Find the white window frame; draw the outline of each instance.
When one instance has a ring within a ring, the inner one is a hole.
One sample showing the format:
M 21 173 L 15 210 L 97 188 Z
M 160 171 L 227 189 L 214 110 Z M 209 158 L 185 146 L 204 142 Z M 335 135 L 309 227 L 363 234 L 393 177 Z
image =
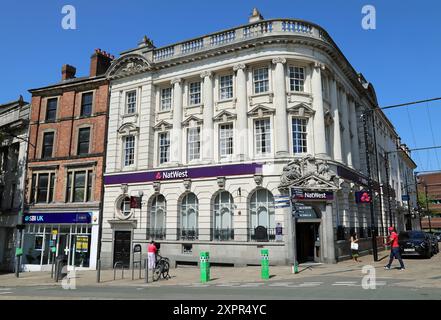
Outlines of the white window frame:
M 254 95 L 264 94 L 270 92 L 270 73 L 271 69 L 267 66 L 259 66 L 261 67 L 257 67 L 253 68 L 252 73 L 252 91 Z M 260 78 L 256 81 L 256 73 L 264 69 L 266 69 L 266 79 L 264 78 Z M 263 88 L 267 90 L 259 91 L 259 93 L 256 89 L 256 85 L 261 83 L 263 84 Z M 266 84 L 266 89 L 265 86 L 265 82 Z
M 187 141 L 187 162 L 189 163 L 195 161 L 199 161 L 201 157 L 201 127 L 199 126 L 194 126 L 196 127 L 191 127 L 187 128 L 187 137 L 186 135 Z M 191 141 L 191 138 L 195 136 L 193 134 L 193 130 L 198 132 L 198 140 Z M 196 153 L 192 151 L 197 150 L 197 147 L 193 145 L 196 144 L 199 143 L 199 150 L 198 157 L 195 157 Z
M 233 99 L 234 95 L 234 75 L 232 74 L 226 74 L 222 75 L 219 75 L 219 101 L 225 101 Z M 222 78 L 231 77 L 231 84 L 230 82 L 227 86 L 223 86 Z M 229 93 L 228 97 L 224 95 L 225 92 Z M 228 90 L 224 91 L 222 90 L 226 89 Z
M 290 65 L 288 69 L 289 86 L 289 90 L 292 92 L 305 92 L 306 78 L 306 68 L 303 66 L 294 65 Z M 303 74 L 303 78 L 299 77 L 296 77 L 296 74 L 302 74 L 299 72 L 295 70 L 297 69 L 301 69 Z
M 235 140 L 234 133 L 234 127 L 233 122 L 230 122 L 226 123 L 220 123 L 218 126 L 218 143 L 219 149 L 218 147 L 219 156 L 219 160 L 223 160 L 231 158 L 234 154 L 234 144 Z M 222 134 L 222 127 L 226 127 L 224 126 L 229 126 L 231 127 L 231 131 L 228 135 L 228 136 L 223 137 Z M 227 139 L 228 139 L 231 138 L 231 149 L 231 153 L 225 153 L 222 151 L 229 149 L 230 149 L 230 147 L 226 146 L 228 144 Z M 222 141 L 224 138 L 225 140 L 225 149 L 222 142 Z
M 173 91 L 172 87 L 164 87 L 159 89 L 160 93 L 160 110 L 158 111 L 167 111 L 171 110 L 172 107 Z M 168 97 L 164 97 L 165 90 L 170 92 L 170 96 Z
M 125 92 L 125 114 L 127 115 L 136 114 L 137 110 L 137 99 L 138 93 L 136 89 L 132 90 L 129 90 Z M 129 101 L 131 93 L 132 94 L 134 94 L 134 101 Z M 132 107 L 133 105 L 134 109 L 132 111 Z
M 188 83 L 188 90 L 189 106 L 196 106 L 202 104 L 202 85 L 201 81 L 193 81 Z M 199 86 L 199 90 L 197 91 L 193 91 L 192 93 L 192 85 L 197 85 Z
M 254 146 L 254 152 L 256 156 L 263 156 L 272 154 L 273 145 L 272 140 L 273 133 L 272 132 L 271 123 L 271 119 L 270 117 L 267 117 L 263 118 L 253 119 L 253 126 Z M 258 136 L 262 135 L 257 133 L 257 122 L 261 122 L 262 121 L 268 121 L 269 127 L 269 138 L 266 138 L 265 141 L 269 141 L 269 150 L 262 152 L 260 149 L 260 152 L 258 148 L 262 149 L 262 146 L 258 146 Z
M 290 129 L 291 137 L 291 141 L 292 145 L 291 146 L 292 154 L 304 154 L 308 153 L 309 147 L 309 140 L 308 142 L 309 137 L 308 133 L 309 123 L 309 118 L 293 116 L 292 115 L 290 123 L 291 128 Z M 301 140 L 304 140 L 306 151 L 296 152 L 295 147 L 294 133 L 294 129 L 293 124 L 294 120 L 306 121 L 306 123 L 301 125 L 305 126 L 304 127 L 305 131 L 300 134 L 304 134 L 304 138 Z
M 124 168 L 131 167 L 135 165 L 136 159 L 136 136 L 134 135 L 125 135 L 127 136 L 123 136 L 122 140 L 123 148 L 122 147 L 123 155 L 122 163 Z M 127 150 L 128 152 L 127 143 L 127 139 L 130 138 L 128 137 L 133 138 L 133 147 L 129 148 L 132 149 L 133 149 L 133 156 L 132 163 L 128 164 L 127 161 Z
M 170 154 L 171 146 L 170 135 L 170 131 L 164 131 L 162 132 L 158 132 L 158 163 L 159 165 L 168 163 L 169 161 L 170 163 Z M 165 135 L 167 135 L 166 138 L 168 140 L 168 144 L 162 145 L 162 143 L 161 138 Z M 166 151 L 166 156 L 167 158 L 164 162 L 162 158 L 163 155 L 162 148 L 168 148 Z

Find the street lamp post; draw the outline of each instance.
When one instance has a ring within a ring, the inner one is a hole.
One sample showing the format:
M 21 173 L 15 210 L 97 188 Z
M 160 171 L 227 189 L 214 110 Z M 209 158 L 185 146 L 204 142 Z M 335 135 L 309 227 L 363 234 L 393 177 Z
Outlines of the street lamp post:
M 427 184 L 424 185 L 425 193 L 425 197 L 426 211 L 428 216 L 429 228 L 429 232 L 432 233 L 431 220 L 431 216 L 428 203 L 428 197 Z
M 363 122 L 364 134 L 364 138 L 366 149 L 366 162 L 367 166 L 368 184 L 368 189 L 371 201 L 370 202 L 371 225 L 372 248 L 373 252 L 374 262 L 378 261 L 378 253 L 376 237 L 376 227 L 374 211 L 373 193 L 371 172 L 369 150 L 367 144 L 368 139 L 367 130 L 367 126 L 366 111 L 362 113 Z

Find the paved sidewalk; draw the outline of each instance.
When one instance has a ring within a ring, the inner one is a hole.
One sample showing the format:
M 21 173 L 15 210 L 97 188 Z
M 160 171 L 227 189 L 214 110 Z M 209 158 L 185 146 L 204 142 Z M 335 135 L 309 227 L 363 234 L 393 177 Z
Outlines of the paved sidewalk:
M 441 253 L 431 259 L 405 259 L 406 270 L 400 271 L 396 269 L 388 270 L 383 269 L 388 259 L 388 252 L 381 252 L 379 256 L 381 261 L 374 263 L 371 256 L 360 257 L 361 263 L 346 261 L 331 265 L 320 264 L 316 265 L 300 265 L 298 274 L 293 274 L 290 266 L 270 266 L 271 279 L 266 281 L 293 280 L 312 277 L 336 277 L 361 278 L 366 275 L 362 272 L 363 266 L 370 265 L 375 268 L 377 279 L 397 279 L 402 280 L 399 285 L 403 286 L 441 288 Z M 149 283 L 145 284 L 144 279 L 138 279 L 139 271 L 135 270 L 135 280 L 131 281 L 132 273 L 129 269 L 124 271 L 124 279 L 121 279 L 121 270 L 117 271 L 117 280 L 113 280 L 113 270 L 101 270 L 101 283 L 96 283 L 96 271 L 76 271 L 76 286 L 138 286 L 159 286 L 194 285 L 199 283 L 199 269 L 195 267 L 181 267 L 170 270 L 171 279 L 152 282 L 151 278 L 152 272 L 149 273 Z M 211 267 L 211 284 L 226 284 L 262 282 L 260 275 L 260 267 L 243 267 L 239 268 L 225 267 Z M 14 274 L 8 274 L 0 275 L 0 287 L 39 286 L 60 286 L 50 276 L 50 272 L 28 272 L 21 273 L 18 279 Z M 394 262 L 393 267 L 398 267 L 398 262 Z M 144 277 L 144 269 L 141 276 Z

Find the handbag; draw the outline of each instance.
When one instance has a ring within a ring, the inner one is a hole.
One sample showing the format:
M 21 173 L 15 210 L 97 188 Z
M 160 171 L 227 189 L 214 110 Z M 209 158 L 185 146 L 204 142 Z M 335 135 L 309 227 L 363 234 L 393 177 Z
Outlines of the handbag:
M 351 249 L 354 250 L 358 250 L 359 247 L 358 243 L 352 242 L 351 245 Z

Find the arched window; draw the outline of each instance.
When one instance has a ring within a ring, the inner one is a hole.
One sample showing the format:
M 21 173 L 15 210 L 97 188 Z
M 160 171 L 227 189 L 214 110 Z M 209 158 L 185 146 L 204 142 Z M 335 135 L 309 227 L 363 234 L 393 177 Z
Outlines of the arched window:
M 250 220 L 251 234 L 252 238 L 257 227 L 264 227 L 267 229 L 268 235 L 274 234 L 275 223 L 275 219 L 274 198 L 271 192 L 265 189 L 257 189 L 252 195 L 250 199 Z
M 230 193 L 226 191 L 221 191 L 223 192 L 219 192 L 215 198 L 214 205 L 214 240 L 234 240 L 233 221 L 234 203 L 233 198 Z
M 193 240 L 198 239 L 198 199 L 194 193 L 190 193 L 185 195 L 181 202 L 181 218 L 180 222 L 181 226 L 181 231 L 180 235 L 182 240 Z
M 165 239 L 166 207 L 166 201 L 164 195 L 156 195 L 153 200 L 151 204 L 149 217 L 148 222 L 148 237 L 152 239 L 158 239 L 160 240 Z

